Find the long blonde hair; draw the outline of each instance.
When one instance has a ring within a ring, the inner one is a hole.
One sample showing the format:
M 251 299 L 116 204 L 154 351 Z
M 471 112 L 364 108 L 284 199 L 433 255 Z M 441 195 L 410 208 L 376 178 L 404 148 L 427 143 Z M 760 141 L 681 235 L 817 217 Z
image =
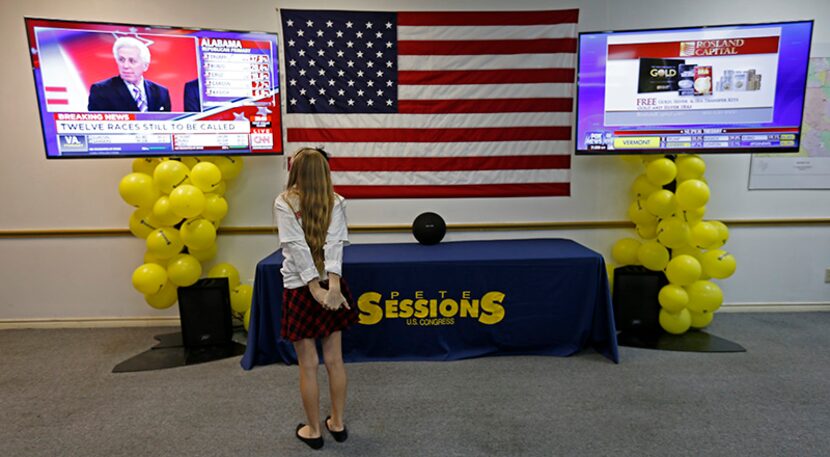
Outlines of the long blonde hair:
M 334 204 L 334 194 L 328 162 L 319 150 L 310 148 L 303 148 L 296 152 L 292 158 L 287 185 L 286 197 L 299 202 L 300 208 L 294 208 L 301 212 L 302 227 L 316 267 L 322 280 L 324 278 L 324 247 Z

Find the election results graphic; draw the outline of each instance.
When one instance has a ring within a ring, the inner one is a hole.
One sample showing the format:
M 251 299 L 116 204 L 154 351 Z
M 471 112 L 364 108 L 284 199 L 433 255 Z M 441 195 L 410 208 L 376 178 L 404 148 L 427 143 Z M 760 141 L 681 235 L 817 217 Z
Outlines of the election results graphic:
M 168 156 L 282 154 L 277 34 L 273 33 L 179 28 L 157 26 L 80 22 L 25 18 L 47 158 Z

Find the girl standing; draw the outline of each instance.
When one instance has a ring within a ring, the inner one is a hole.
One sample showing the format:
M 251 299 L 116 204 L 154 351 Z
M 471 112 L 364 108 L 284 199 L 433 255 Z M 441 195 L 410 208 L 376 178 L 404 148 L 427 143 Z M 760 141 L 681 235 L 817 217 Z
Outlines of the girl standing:
M 284 260 L 281 270 L 284 285 L 281 326 L 281 338 L 292 341 L 297 355 L 300 372 L 300 390 L 307 421 L 298 425 L 295 432 L 296 437 L 314 449 L 320 449 L 324 444 L 320 424 L 317 374 L 319 362 L 315 339 L 322 339 L 323 358 L 328 374 L 331 402 L 331 414 L 324 420 L 324 425 L 337 442 L 345 441 L 348 435 L 343 416 L 345 407 L 347 380 L 342 356 L 341 331 L 358 321 L 358 313 L 347 285 L 342 276 L 343 246 L 349 244 L 344 199 L 334 193 L 327 158 L 324 151 L 304 147 L 295 154 L 289 163 L 289 177 L 286 191 L 277 197 L 274 206 Z

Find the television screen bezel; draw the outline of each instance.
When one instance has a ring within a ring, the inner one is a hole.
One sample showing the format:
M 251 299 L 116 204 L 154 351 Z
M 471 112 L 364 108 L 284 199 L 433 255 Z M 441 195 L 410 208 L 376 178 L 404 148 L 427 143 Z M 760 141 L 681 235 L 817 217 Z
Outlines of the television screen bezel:
M 141 24 L 119 22 L 72 20 L 40 17 L 24 16 L 24 25 L 28 46 L 28 54 L 32 78 L 37 99 L 37 114 L 41 127 L 40 134 L 44 146 L 43 150 L 47 160 L 98 159 L 185 157 L 194 157 L 203 156 L 208 157 L 231 156 L 248 157 L 285 156 L 285 142 L 283 125 L 282 86 L 282 75 L 280 63 L 280 36 L 277 31 L 242 30 L 218 28 Z M 29 32 L 29 21 L 48 21 L 65 23 L 88 24 L 134 27 L 147 27 L 157 29 L 167 29 L 192 31 L 226 32 L 244 34 L 262 34 L 274 36 L 277 49 L 277 57 L 274 63 L 278 92 L 276 96 L 280 119 L 278 135 L 282 151 L 276 152 L 236 152 L 232 150 L 221 150 L 190 152 L 175 151 L 151 152 L 144 154 L 127 153 L 119 154 L 60 155 L 52 156 L 48 155 L 48 146 L 45 135 L 44 119 L 41 113 L 42 101 L 35 74 L 36 69 L 33 60 L 32 51 L 37 43 L 32 43 L 33 36 Z
M 574 150 L 577 156 L 611 156 L 634 155 L 668 155 L 691 154 L 740 154 L 763 153 L 790 153 L 799 152 L 806 100 L 802 102 L 802 108 L 799 123 L 799 145 L 790 147 L 727 148 L 690 148 L 656 149 L 595 150 L 579 149 L 578 135 L 579 115 L 579 87 L 581 59 L 581 44 L 583 35 L 592 35 L 643 32 L 678 31 L 683 30 L 724 28 L 750 26 L 773 26 L 777 25 L 810 23 L 810 33 L 807 57 L 805 61 L 805 74 L 809 68 L 809 61 L 811 57 L 812 38 L 815 26 L 815 19 L 803 20 L 750 23 L 673 27 L 632 29 L 623 29 L 607 31 L 597 31 L 579 32 L 577 40 L 577 61 L 575 95 Z M 806 97 L 807 78 L 805 77 L 802 92 Z

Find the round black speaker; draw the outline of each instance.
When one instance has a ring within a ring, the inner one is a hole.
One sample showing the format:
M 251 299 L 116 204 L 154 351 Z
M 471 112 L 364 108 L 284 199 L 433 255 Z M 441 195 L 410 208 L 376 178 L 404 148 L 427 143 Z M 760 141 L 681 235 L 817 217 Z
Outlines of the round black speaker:
M 413 223 L 412 230 L 414 236 L 418 242 L 424 245 L 433 245 L 439 243 L 443 238 L 446 232 L 446 225 L 444 220 L 437 213 L 427 212 L 417 216 Z

